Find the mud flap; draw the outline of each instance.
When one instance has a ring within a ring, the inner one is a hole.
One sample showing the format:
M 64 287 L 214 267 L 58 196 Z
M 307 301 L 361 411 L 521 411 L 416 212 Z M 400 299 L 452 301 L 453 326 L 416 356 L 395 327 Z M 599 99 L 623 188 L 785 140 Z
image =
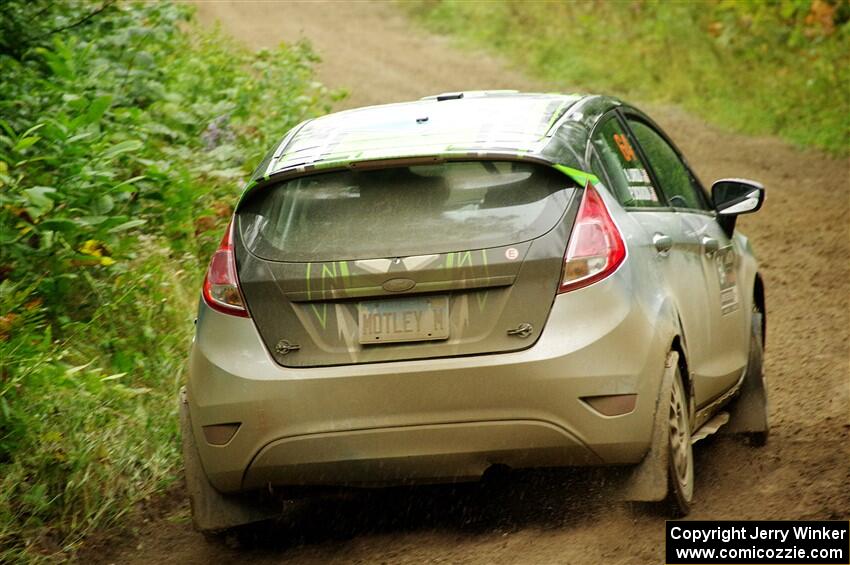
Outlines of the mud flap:
M 225 495 L 216 490 L 209 482 L 203 469 L 197 450 L 189 416 L 185 387 L 179 393 L 179 410 L 185 478 L 186 485 L 191 505 L 193 524 L 197 530 L 206 533 L 216 533 L 238 526 L 274 518 L 280 514 L 280 508 L 271 501 L 248 495 Z
M 650 450 L 641 462 L 631 469 L 625 477 L 619 493 L 619 498 L 623 500 L 641 502 L 652 502 L 664 500 L 668 494 L 669 452 L 669 428 L 667 402 L 672 393 L 673 383 L 679 356 L 677 352 L 673 351 L 669 353 L 666 361 L 664 374 L 656 403 L 656 409 Z
M 756 313 L 753 317 L 753 328 L 747 370 L 741 387 L 739 397 L 730 405 L 730 422 L 719 432 L 725 434 L 751 434 L 761 445 L 766 441 L 769 430 L 768 409 L 768 398 L 763 376 L 763 350 L 761 338 L 761 315 Z

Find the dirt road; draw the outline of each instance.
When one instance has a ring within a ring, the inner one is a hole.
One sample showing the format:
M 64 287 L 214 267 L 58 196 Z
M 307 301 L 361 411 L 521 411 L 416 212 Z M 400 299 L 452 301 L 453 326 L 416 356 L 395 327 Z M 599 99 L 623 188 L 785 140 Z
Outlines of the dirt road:
M 773 432 L 769 446 L 757 450 L 727 438 L 711 439 L 698 446 L 694 519 L 850 519 L 850 247 L 850 172 L 847 161 L 791 148 L 778 140 L 727 134 L 677 110 L 645 106 L 682 147 L 705 182 L 728 175 L 760 179 L 769 191 L 764 210 L 740 222 L 760 257 L 768 295 L 767 371 L 772 401 Z M 314 502 L 293 508 L 289 525 L 280 525 L 250 546 L 209 545 L 189 526 L 188 509 L 179 492 L 163 517 L 150 520 L 133 539 L 92 556 L 94 561 L 130 563 L 214 563 L 236 561 L 259 563 L 425 562 L 478 563 L 662 563 L 664 516 L 610 501 L 597 481 L 583 475 L 519 475 L 513 485 L 489 490 L 474 486 L 383 492 L 340 502 Z M 419 31 L 390 4 L 346 3 L 205 2 L 200 2 L 199 15 L 205 24 L 220 20 L 224 29 L 253 47 L 273 46 L 282 40 L 310 39 L 323 59 L 318 78 L 331 87 L 346 87 L 351 94 L 342 107 L 412 99 L 443 91 L 483 88 L 572 90 L 571 85 L 541 84 L 485 54 L 455 49 L 449 40 Z

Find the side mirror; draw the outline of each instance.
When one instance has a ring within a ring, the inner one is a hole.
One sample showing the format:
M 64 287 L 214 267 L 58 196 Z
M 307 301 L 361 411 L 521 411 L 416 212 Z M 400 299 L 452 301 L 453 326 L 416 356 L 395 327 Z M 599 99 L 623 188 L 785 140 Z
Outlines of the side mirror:
M 737 215 L 755 212 L 761 208 L 765 197 L 765 189 L 759 182 L 743 179 L 723 179 L 715 182 L 712 186 L 712 198 L 715 209 L 719 215 Z
M 765 189 L 759 182 L 743 179 L 722 179 L 715 182 L 712 186 L 712 200 L 718 216 L 717 220 L 728 236 L 732 235 L 738 215 L 756 212 L 761 208 L 765 198 Z

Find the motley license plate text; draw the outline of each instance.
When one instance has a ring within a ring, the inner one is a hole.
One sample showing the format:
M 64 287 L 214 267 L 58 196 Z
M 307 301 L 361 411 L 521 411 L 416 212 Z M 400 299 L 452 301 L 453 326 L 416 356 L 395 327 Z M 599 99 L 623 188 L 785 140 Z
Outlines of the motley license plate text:
M 760 565 L 781 564 L 807 564 L 818 565 L 850 563 L 850 524 L 846 521 L 667 521 L 666 526 L 666 561 L 667 565 L 680 564 L 756 564 Z
M 448 339 L 449 335 L 449 305 L 448 296 L 433 296 L 363 301 L 358 303 L 359 339 L 360 344 L 370 344 Z

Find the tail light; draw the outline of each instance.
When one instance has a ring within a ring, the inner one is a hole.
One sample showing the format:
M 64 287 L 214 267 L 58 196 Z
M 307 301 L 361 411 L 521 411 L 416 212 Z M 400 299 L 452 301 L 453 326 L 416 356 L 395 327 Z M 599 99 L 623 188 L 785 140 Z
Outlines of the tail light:
M 625 258 L 626 254 L 625 244 L 600 195 L 589 182 L 586 187 L 566 252 L 561 283 L 558 293 L 566 292 L 587 286 L 608 276 L 615 271 Z
M 206 303 L 212 308 L 222 313 L 244 317 L 249 317 L 238 284 L 235 259 L 232 242 L 233 222 L 231 221 L 227 228 L 219 246 L 212 258 L 203 285 L 203 296 Z

